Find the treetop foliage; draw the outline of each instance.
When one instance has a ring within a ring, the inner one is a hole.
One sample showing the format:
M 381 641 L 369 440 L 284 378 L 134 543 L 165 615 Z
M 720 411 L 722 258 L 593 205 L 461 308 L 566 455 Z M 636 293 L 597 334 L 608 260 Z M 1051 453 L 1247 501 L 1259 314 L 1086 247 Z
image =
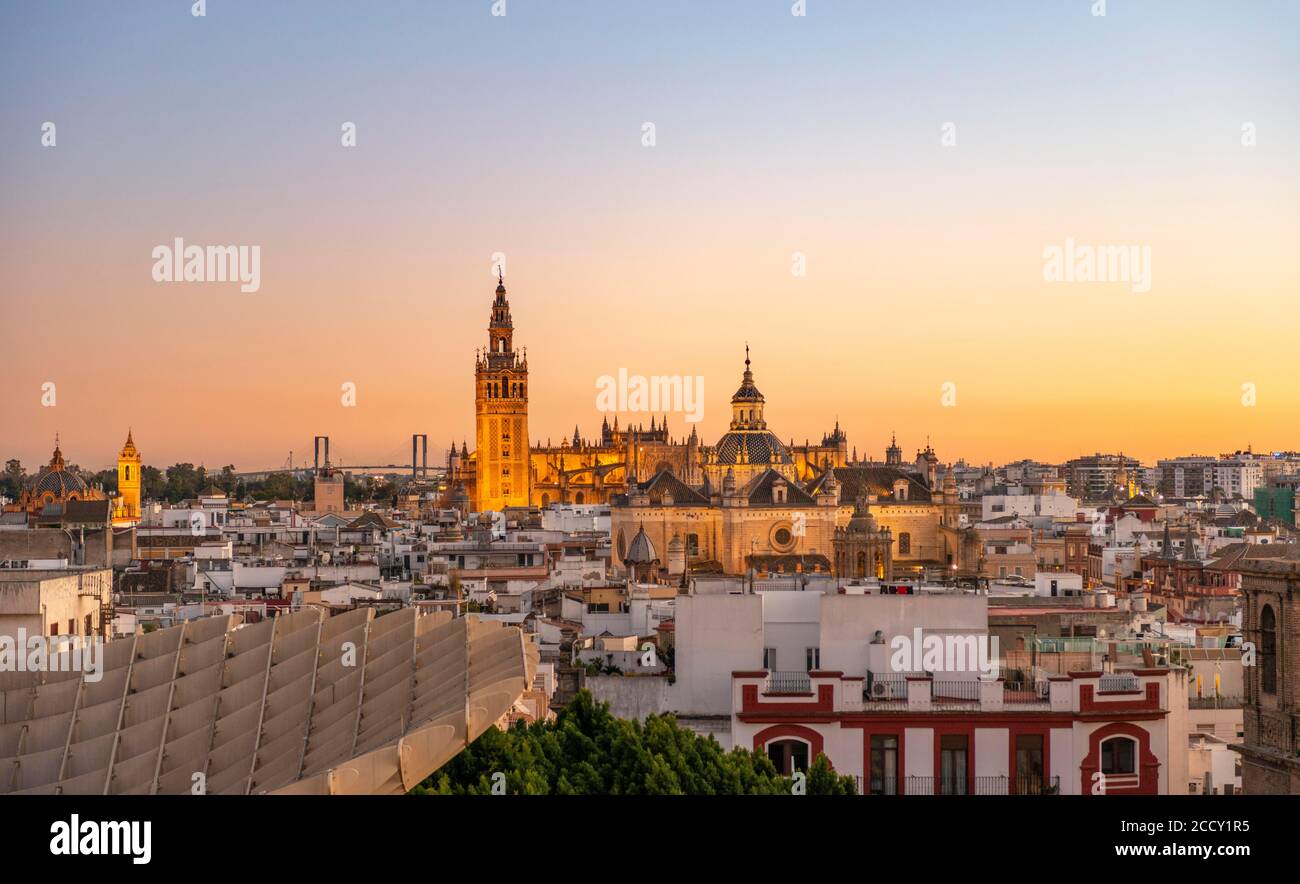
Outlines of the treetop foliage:
M 516 723 L 507 733 L 493 727 L 414 790 L 412 794 L 493 795 L 494 774 L 503 774 L 505 794 L 612 795 L 793 795 L 795 780 L 780 774 L 767 756 L 740 748 L 725 753 L 714 738 L 700 736 L 678 725 L 674 715 L 650 715 L 645 723 L 613 717 L 606 703 L 598 703 L 584 689 L 550 722 Z M 817 755 L 804 784 L 807 794 L 856 794 L 856 779 L 835 774 L 824 755 Z

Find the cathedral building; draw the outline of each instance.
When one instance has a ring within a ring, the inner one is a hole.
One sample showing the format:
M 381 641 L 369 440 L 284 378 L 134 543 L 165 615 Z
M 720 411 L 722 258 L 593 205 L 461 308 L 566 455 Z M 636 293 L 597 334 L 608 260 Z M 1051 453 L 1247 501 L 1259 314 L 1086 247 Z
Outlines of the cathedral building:
M 488 347 L 476 355 L 476 448 L 472 453 L 464 443 L 458 452 L 454 442 L 448 454 L 448 506 L 470 501 L 475 511 L 501 511 L 508 507 L 547 506 L 554 503 L 581 504 L 608 503 L 614 495 L 626 492 L 628 475 L 648 475 L 667 467 L 690 482 L 701 482 L 699 437 L 694 430 L 683 440 L 670 437 L 666 415 L 660 423 L 652 416 L 648 430 L 643 424 L 620 429 L 616 416 L 612 427 L 606 418 L 597 439 L 584 438 L 576 427 L 571 440 L 528 444 L 528 368 L 526 352 L 514 350 L 512 318 L 503 279 L 500 275 L 488 327 Z
M 658 470 L 643 482 L 632 476 L 627 493 L 614 498 L 611 513 L 614 565 L 621 568 L 632 537 L 644 537 L 659 556 L 659 575 L 673 580 L 687 573 L 768 573 L 827 572 L 846 577 L 890 579 L 908 569 L 940 568 L 955 575 L 969 577 L 979 574 L 980 543 L 974 530 L 963 525 L 958 490 L 951 469 L 939 480 L 938 457 L 928 444 L 912 465 L 906 465 L 894 440 L 883 464 L 847 458 L 847 440 L 839 427 L 818 446 L 788 447 L 768 428 L 765 413 L 766 400 L 756 386 L 748 353 L 741 384 L 732 398 L 732 426 L 715 446 L 701 448 L 703 484 L 683 482 L 670 468 Z
M 576 426 L 572 440 L 563 440 L 558 446 L 536 443 L 530 453 L 530 474 L 533 506 L 544 507 L 552 503 L 608 503 L 614 496 L 626 493 L 628 476 L 646 476 L 668 468 L 688 482 L 702 482 L 700 467 L 700 441 L 695 429 L 682 441 L 670 436 L 666 414 L 659 423 L 652 416 L 648 430 L 643 424 L 620 429 L 616 416 L 612 427 L 607 418 L 603 422 L 599 439 L 584 439 Z
M 817 443 L 784 443 L 768 426 L 765 398 L 757 387 L 748 346 L 741 381 L 732 397 L 730 429 L 713 445 L 703 445 L 694 427 L 684 439 L 671 436 L 667 416 L 624 428 L 606 418 L 596 438 L 584 438 L 579 429 L 556 445 L 528 441 L 528 368 L 526 354 L 514 349 L 512 320 L 503 277 L 499 276 L 488 328 L 488 346 L 476 359 L 476 451 L 453 445 L 449 453 L 447 494 L 441 505 L 480 512 L 558 504 L 610 504 L 615 567 L 677 579 L 690 573 L 817 572 L 887 579 L 906 569 L 939 568 L 961 575 L 978 574 L 980 545 L 974 531 L 963 526 L 956 482 L 950 470 L 940 483 L 938 457 L 929 445 L 908 465 L 893 438 L 882 462 L 859 461 L 839 423 Z

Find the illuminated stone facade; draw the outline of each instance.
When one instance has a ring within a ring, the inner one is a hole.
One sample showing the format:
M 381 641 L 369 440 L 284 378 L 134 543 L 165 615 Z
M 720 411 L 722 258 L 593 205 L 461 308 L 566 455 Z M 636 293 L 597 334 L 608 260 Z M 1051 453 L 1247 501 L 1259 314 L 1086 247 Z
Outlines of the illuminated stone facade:
M 703 445 L 694 427 L 683 439 L 670 435 L 667 416 L 620 430 L 618 419 L 604 421 L 598 438 L 584 438 L 579 430 L 558 445 L 527 442 L 528 359 L 513 349 L 513 327 L 504 284 L 499 278 L 489 326 L 489 347 L 478 355 L 476 366 L 476 451 L 451 447 L 447 504 L 463 510 L 469 501 L 477 511 L 558 504 L 610 504 L 615 566 L 622 568 L 632 542 L 641 533 L 655 551 L 655 575 L 676 577 L 689 572 L 741 573 L 751 568 L 766 572 L 822 571 L 862 577 L 889 576 L 911 567 L 942 567 L 963 574 L 978 573 L 979 543 L 972 530 L 962 528 L 957 487 L 950 472 L 940 486 L 938 457 L 928 445 L 909 465 L 892 439 L 884 462 L 859 462 L 838 424 L 817 443 L 784 443 L 767 425 L 765 398 L 756 385 L 747 347 L 741 384 L 732 397 L 730 429 L 712 446 Z
M 470 459 L 466 485 L 478 511 L 500 511 L 508 507 L 527 506 L 530 502 L 528 424 L 528 370 L 526 353 L 514 351 L 513 326 L 504 280 L 499 277 L 488 330 L 490 346 L 476 358 L 476 449 Z
M 137 524 L 141 518 L 142 460 L 129 429 L 127 439 L 118 457 L 117 466 L 117 495 L 113 502 L 112 523 L 118 526 L 127 526 Z
M 27 479 L 16 501 L 3 507 L 6 512 L 23 512 L 33 515 L 39 514 L 46 506 L 53 505 L 60 506 L 73 501 L 104 500 L 107 496 L 101 487 L 87 483 L 76 470 L 68 468 L 56 437 L 55 447 L 49 464 L 42 467 L 36 475 Z

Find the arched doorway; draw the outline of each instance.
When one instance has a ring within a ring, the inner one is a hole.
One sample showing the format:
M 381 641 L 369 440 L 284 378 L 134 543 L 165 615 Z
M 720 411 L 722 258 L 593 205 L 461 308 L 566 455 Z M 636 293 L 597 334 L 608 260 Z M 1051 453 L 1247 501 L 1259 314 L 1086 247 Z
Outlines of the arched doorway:
M 787 776 L 796 770 L 805 770 L 818 755 L 823 754 L 824 738 L 817 730 L 800 725 L 771 725 L 754 735 L 753 742 L 753 751 L 766 753 L 778 770 Z
M 786 776 L 790 776 L 796 771 L 807 771 L 809 766 L 810 747 L 806 741 L 792 738 L 788 738 L 768 742 L 766 746 L 767 755 L 779 772 Z

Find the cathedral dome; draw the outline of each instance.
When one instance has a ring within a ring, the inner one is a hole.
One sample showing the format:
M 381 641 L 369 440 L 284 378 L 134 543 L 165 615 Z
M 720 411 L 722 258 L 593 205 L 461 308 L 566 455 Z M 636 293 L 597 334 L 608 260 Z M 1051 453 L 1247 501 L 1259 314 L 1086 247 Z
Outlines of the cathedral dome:
M 753 464 L 791 464 L 793 460 L 788 449 L 773 432 L 763 430 L 758 431 L 731 431 L 723 435 L 715 447 L 719 463 L 728 464 L 748 463 Z

